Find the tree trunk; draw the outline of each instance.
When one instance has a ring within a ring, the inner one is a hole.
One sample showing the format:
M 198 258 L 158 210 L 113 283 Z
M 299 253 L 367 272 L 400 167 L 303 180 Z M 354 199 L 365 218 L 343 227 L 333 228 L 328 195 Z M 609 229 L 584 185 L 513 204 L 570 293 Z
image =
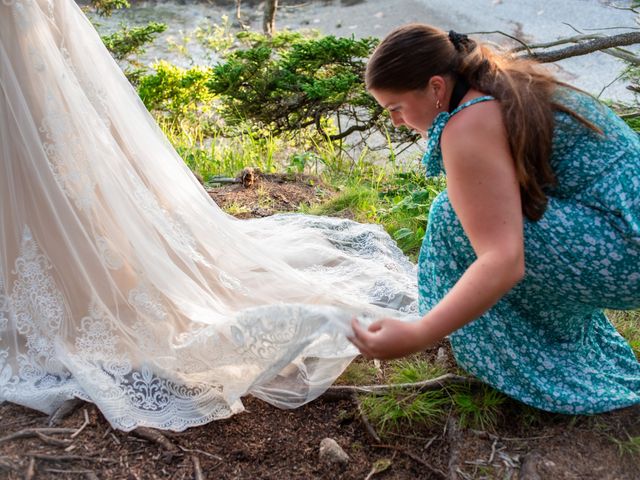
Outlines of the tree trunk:
M 277 8 L 278 0 L 265 0 L 265 6 L 263 22 L 263 30 L 265 35 L 272 36 L 275 30 L 275 17 Z
M 241 24 L 241 0 L 236 0 L 236 18 Z

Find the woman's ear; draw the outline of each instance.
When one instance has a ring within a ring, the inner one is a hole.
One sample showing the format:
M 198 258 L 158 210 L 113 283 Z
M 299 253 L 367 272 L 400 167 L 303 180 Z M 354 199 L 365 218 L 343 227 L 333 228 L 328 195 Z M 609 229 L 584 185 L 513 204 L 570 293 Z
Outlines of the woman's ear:
M 428 89 L 433 93 L 435 97 L 441 100 L 444 98 L 446 91 L 446 82 L 443 76 L 437 75 L 433 75 L 429 80 L 428 85 Z

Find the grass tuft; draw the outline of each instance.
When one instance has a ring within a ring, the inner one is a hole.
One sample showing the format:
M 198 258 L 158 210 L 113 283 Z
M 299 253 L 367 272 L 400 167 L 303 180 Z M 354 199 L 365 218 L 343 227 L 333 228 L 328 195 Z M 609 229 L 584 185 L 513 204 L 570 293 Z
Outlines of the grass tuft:
M 368 385 L 374 383 L 377 377 L 379 371 L 372 362 L 352 362 L 337 380 L 336 383 L 346 385 Z
M 389 383 L 414 383 L 438 377 L 446 373 L 446 369 L 438 365 L 429 362 L 423 359 L 403 359 L 392 362 L 388 376 Z
M 620 456 L 628 455 L 635 456 L 640 456 L 640 436 L 632 437 L 628 435 L 628 440 L 621 440 L 614 437 L 610 437 L 613 442 L 617 445 Z
M 468 427 L 483 430 L 495 430 L 501 413 L 501 407 L 508 397 L 496 390 L 488 386 L 484 386 L 475 390 L 459 391 L 453 394 L 453 400 L 456 409 L 459 415 L 460 425 L 464 428 Z
M 410 394 L 395 392 L 382 395 L 366 395 L 361 397 L 362 409 L 369 419 L 376 424 L 378 431 L 382 434 L 406 423 L 410 425 L 414 423 L 428 424 L 435 424 L 443 418 L 448 410 L 450 401 L 446 391 L 437 390 L 416 394 Z
M 628 341 L 636 356 L 640 361 L 640 310 L 630 311 L 616 311 L 610 310 L 605 313 L 623 337 Z

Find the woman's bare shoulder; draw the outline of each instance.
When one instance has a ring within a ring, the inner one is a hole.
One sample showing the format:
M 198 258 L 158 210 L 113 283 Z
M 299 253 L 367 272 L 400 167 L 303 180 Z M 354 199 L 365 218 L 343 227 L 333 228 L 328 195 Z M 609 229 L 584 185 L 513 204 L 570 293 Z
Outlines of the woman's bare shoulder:
M 502 111 L 499 101 L 493 100 L 480 102 L 466 107 L 451 117 L 442 133 L 460 133 L 470 130 L 489 133 L 493 130 L 504 130 L 504 123 Z
M 443 151 L 454 151 L 458 153 L 470 152 L 475 156 L 484 151 L 488 153 L 508 149 L 507 133 L 499 101 L 483 101 L 467 107 L 452 116 L 443 131 L 441 140 Z

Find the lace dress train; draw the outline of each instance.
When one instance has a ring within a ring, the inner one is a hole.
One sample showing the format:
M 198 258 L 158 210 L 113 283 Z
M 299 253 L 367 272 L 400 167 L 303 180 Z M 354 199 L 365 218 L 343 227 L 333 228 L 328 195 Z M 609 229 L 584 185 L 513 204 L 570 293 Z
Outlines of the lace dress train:
M 301 215 L 283 215 L 241 222 L 223 213 L 208 196 L 163 135 L 77 5 L 71 0 L 18 0 L 0 3 L 0 398 L 50 413 L 66 399 L 76 396 L 95 403 L 114 427 L 127 431 L 141 425 L 179 430 L 242 411 L 241 396 L 252 394 L 281 407 L 295 407 L 318 397 L 358 353 L 344 337 L 353 314 L 368 319 L 388 315 L 412 320 L 417 313 L 415 269 L 379 226 Z

